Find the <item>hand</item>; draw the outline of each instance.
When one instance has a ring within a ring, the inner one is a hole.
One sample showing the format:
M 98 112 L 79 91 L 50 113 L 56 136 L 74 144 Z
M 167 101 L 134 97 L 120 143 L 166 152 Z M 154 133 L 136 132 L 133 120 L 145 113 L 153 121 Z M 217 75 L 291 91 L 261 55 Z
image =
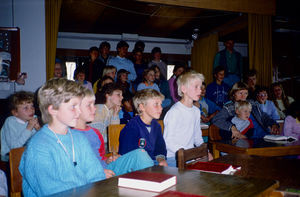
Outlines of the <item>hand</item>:
M 38 120 L 37 118 L 37 122 L 34 127 L 36 131 L 40 130 L 41 127 L 38 121 Z
M 112 170 L 104 169 L 104 171 L 106 178 L 110 178 L 114 176 L 115 176 L 115 174 Z
M 113 154 L 113 155 L 107 158 L 106 163 L 108 164 L 118 159 L 120 156 L 119 154 Z
M 279 128 L 277 124 L 273 124 L 271 127 L 271 134 L 278 135 L 280 134 L 280 132 Z
M 232 139 L 247 139 L 247 137 L 246 136 L 241 134 L 239 131 L 240 130 L 236 130 L 238 129 L 234 126 L 233 125 L 231 129 L 232 133 Z
M 28 124 L 26 128 L 28 130 L 32 131 L 33 129 L 33 127 L 34 129 L 36 125 L 39 125 L 37 118 L 33 118 L 29 120 L 28 119 Z
M 164 160 L 159 161 L 159 166 L 163 166 L 167 167 L 168 165 L 166 161 L 167 160 L 162 159 Z
M 201 122 L 205 123 L 209 122 L 209 118 L 205 117 L 206 116 L 201 115 L 201 119 L 202 121 Z

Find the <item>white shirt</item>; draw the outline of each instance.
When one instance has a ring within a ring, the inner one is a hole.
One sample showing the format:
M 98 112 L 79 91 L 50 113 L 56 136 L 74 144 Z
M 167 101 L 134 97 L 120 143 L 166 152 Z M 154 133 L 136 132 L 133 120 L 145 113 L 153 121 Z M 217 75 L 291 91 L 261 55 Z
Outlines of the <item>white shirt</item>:
M 164 134 L 163 136 L 166 144 L 167 152 L 167 157 L 175 157 L 176 152 L 181 148 L 187 149 L 194 148 L 194 146 L 200 146 L 203 142 L 202 133 L 200 125 L 200 111 L 197 107 L 193 106 L 194 107 L 188 107 L 184 105 L 180 102 L 175 103 L 167 113 L 164 119 Z

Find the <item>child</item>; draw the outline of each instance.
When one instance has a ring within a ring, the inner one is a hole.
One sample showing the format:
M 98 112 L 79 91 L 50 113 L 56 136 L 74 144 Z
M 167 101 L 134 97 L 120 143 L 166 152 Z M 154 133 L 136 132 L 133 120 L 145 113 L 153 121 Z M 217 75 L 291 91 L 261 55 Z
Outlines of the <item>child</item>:
M 155 81 L 155 70 L 152 68 L 148 68 L 150 69 L 145 69 L 144 73 L 143 74 L 143 82 L 138 85 L 137 90 L 138 91 L 142 90 L 143 89 L 153 89 L 159 92 L 160 92 L 160 90 L 157 84 L 153 82 Z
M 11 149 L 20 147 L 24 146 L 29 139 L 36 133 L 36 131 L 40 129 L 40 124 L 39 126 L 38 120 L 35 116 L 35 111 L 33 103 L 34 96 L 31 92 L 20 91 L 10 96 L 9 101 L 9 105 L 10 111 L 12 115 L 6 119 L 4 124 L 1 130 L 1 159 L 4 161 L 8 161 L 9 157 L 9 153 Z
M 246 138 L 249 138 L 253 136 L 253 130 L 254 126 L 252 121 L 250 118 L 251 111 L 252 109 L 252 105 L 247 101 L 238 101 L 236 102 L 235 103 L 235 111 L 236 115 L 231 119 L 232 124 L 234 124 L 238 131 L 240 131 L 242 135 Z M 231 134 L 230 135 L 231 137 Z
M 164 138 L 166 143 L 167 151 L 167 158 L 169 166 L 177 167 L 176 166 L 175 154 L 180 148 L 189 149 L 195 146 L 200 146 L 203 142 L 202 134 L 200 124 L 200 109 L 193 105 L 193 101 L 198 101 L 201 95 L 201 85 L 204 80 L 204 76 L 202 74 L 194 72 L 187 72 L 179 77 L 177 82 L 178 84 L 178 92 L 181 97 L 180 102 L 175 103 L 167 113 L 164 119 Z M 213 157 L 209 154 L 210 159 Z
M 134 97 L 133 100 L 134 105 L 139 115 L 130 120 L 120 133 L 119 142 L 119 154 L 124 154 L 129 152 L 138 148 L 143 148 L 147 151 L 149 155 L 155 162 L 155 164 L 158 164 L 162 166 L 166 166 L 168 165 L 165 159 L 166 153 L 166 146 L 162 134 L 161 125 L 154 119 L 159 119 L 162 112 L 161 104 L 164 97 L 161 93 L 153 89 L 143 89 L 145 90 L 138 91 Z
M 170 93 L 172 98 L 174 102 L 176 102 L 180 100 L 180 98 L 178 94 L 178 89 L 177 82 L 176 82 L 178 77 L 185 71 L 185 66 L 183 65 L 178 64 L 176 65 L 175 66 L 173 70 L 173 76 L 168 80 Z
M 279 120 L 280 118 L 280 117 L 273 102 L 269 100 L 268 101 L 268 97 L 267 88 L 263 87 L 259 88 L 257 90 L 256 98 L 259 106 L 262 111 L 266 113 L 274 120 Z
M 120 123 L 122 124 L 126 124 L 135 116 L 134 112 L 133 105 L 132 95 L 130 94 L 125 94 L 123 99 L 122 102 L 122 108 L 119 114 L 120 119 Z
M 162 104 L 163 108 L 165 108 L 171 105 L 172 103 L 172 98 L 170 94 L 169 85 L 167 79 L 166 81 L 162 75 L 161 75 L 159 67 L 156 65 L 154 65 L 150 68 L 154 69 L 155 73 L 155 81 L 154 81 L 158 86 L 160 91 L 165 97 Z
M 207 85 L 206 92 L 206 97 L 215 103 L 220 107 L 222 108 L 225 103 L 229 101 L 228 98 L 228 93 L 230 89 L 230 88 L 225 82 L 224 84 L 225 69 L 223 66 L 219 66 L 214 69 L 214 82 L 211 83 Z
M 205 123 L 206 124 L 210 124 L 211 119 L 222 109 L 210 100 L 206 98 L 205 99 L 206 91 L 206 85 L 203 81 L 201 88 L 201 96 L 199 100 L 199 101 L 194 103 L 195 106 L 199 107 L 199 108 L 201 112 L 201 122 Z
M 122 89 L 114 83 L 111 83 L 104 85 L 102 89 L 99 93 L 100 94 L 96 94 L 96 113 L 94 121 L 90 124 L 90 126 L 98 129 L 101 133 L 104 138 L 104 142 L 107 143 L 107 127 L 111 124 L 120 124 L 119 113 L 119 112 L 121 108 L 121 102 L 123 98 L 122 93 Z
M 3 197 L 8 196 L 7 180 L 6 177 L 5 173 L 1 170 L 0 171 L 0 197 Z
M 139 149 L 132 151 L 120 157 L 119 155 L 114 155 L 108 158 L 105 157 L 105 149 L 104 142 L 103 138 L 101 134 L 97 129 L 87 126 L 86 122 L 91 122 L 94 118 L 96 109 L 94 105 L 95 101 L 95 97 L 93 93 L 87 89 L 85 91 L 85 96 L 82 101 L 80 107 L 81 113 L 77 122 L 76 129 L 80 130 L 85 135 L 98 159 L 101 163 L 104 169 L 105 174 L 107 179 L 115 175 L 119 175 L 130 172 L 153 166 L 153 162 L 145 150 Z
M 85 68 L 83 67 L 80 67 L 76 68 L 76 69 L 74 73 L 74 80 L 78 83 L 82 85 L 82 86 L 91 90 L 93 90 L 91 82 L 85 80 Z
M 79 117 L 81 100 L 84 95 L 84 88 L 76 82 L 61 78 L 54 78 L 45 83 L 40 89 L 38 94 L 39 104 L 43 121 L 48 124 L 44 125 L 41 130 L 34 135 L 29 142 L 22 156 L 19 168 L 23 181 L 22 185 L 24 196 L 45 196 L 97 181 L 105 179 L 105 174 L 101 165 L 92 150 L 87 140 L 81 132 L 69 129 L 75 127 Z
M 124 69 L 120 69 L 117 73 L 117 80 L 116 84 L 122 88 L 123 94 L 128 94 L 132 93 L 130 91 L 131 87 L 130 83 L 126 82 L 128 81 L 128 74 L 131 72 L 128 72 L 128 71 Z
M 98 84 L 101 80 L 103 83 L 103 78 L 106 76 L 108 76 L 112 78 L 113 79 L 113 83 L 114 82 L 117 70 L 116 67 L 109 65 L 105 67 L 104 67 L 103 71 L 102 78 L 99 78 L 93 85 L 93 89 L 95 94 L 97 91 Z
M 294 101 L 289 107 L 287 112 L 288 116 L 285 119 L 283 130 L 283 134 L 286 136 L 292 136 L 300 140 L 300 102 L 298 101 Z M 300 157 L 300 156 L 298 157 L 299 159 Z
M 104 85 L 108 84 L 109 83 L 114 83 L 114 79 L 109 76 L 104 76 L 97 84 L 97 90 L 95 94 L 99 93 Z

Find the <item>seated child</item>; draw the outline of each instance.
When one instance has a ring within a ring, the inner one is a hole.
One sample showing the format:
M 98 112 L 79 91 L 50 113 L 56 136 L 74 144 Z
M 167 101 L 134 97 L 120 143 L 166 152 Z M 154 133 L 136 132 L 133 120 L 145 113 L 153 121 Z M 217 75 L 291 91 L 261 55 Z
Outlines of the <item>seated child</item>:
M 112 66 L 113 65 L 109 65 L 105 67 L 104 67 L 102 75 L 102 78 L 100 78 L 93 84 L 93 88 L 95 95 L 97 91 L 98 88 L 98 91 L 100 86 L 98 84 L 101 80 L 102 84 L 104 80 L 103 78 L 106 76 L 108 76 L 112 78 L 113 79 L 113 83 L 114 82 L 117 70 L 116 67 Z M 105 84 L 100 85 L 102 86 Z
M 179 76 L 177 81 L 178 85 L 178 93 L 181 98 L 179 102 L 175 103 L 167 113 L 164 119 L 164 138 L 166 143 L 167 151 L 167 158 L 169 166 L 176 167 L 176 152 L 181 148 L 188 149 L 193 148 L 196 146 L 200 146 L 203 142 L 203 141 L 200 123 L 200 109 L 193 105 L 193 101 L 198 101 L 201 95 L 201 85 L 204 80 L 204 76 L 202 74 L 191 71 Z M 209 153 L 209 159 L 212 160 L 212 155 Z
M 267 88 L 263 87 L 259 88 L 258 88 L 256 96 L 257 101 L 259 106 L 262 111 L 266 113 L 274 120 L 279 120 L 280 118 L 279 114 L 278 113 L 274 103 L 270 100 L 268 100 L 268 97 Z
M 138 148 L 144 148 L 148 153 L 150 157 L 154 160 L 156 164 L 163 166 L 167 166 L 167 163 L 165 159 L 166 153 L 166 146 L 162 134 L 161 125 L 157 122 L 162 112 L 162 108 L 161 104 L 164 97 L 161 93 L 153 89 L 145 89 L 137 92 L 133 99 L 134 106 L 139 114 L 129 121 L 123 129 L 120 134 L 119 141 L 119 154 L 123 155 L 129 152 Z
M 11 149 L 18 148 L 24 146 L 29 139 L 36 133 L 36 131 L 40 129 L 40 124 L 39 126 L 38 120 L 35 116 L 35 111 L 33 103 L 34 99 L 34 95 L 30 92 L 20 91 L 10 96 L 9 101 L 9 105 L 10 111 L 12 115 L 7 118 L 1 130 L 1 159 L 4 161 L 8 161 L 9 157 L 9 153 Z
M 62 78 L 55 78 L 46 82 L 40 89 L 38 94 L 39 104 L 43 120 L 46 124 L 30 140 L 21 158 L 19 169 L 23 178 L 22 187 L 24 196 L 45 196 L 105 179 L 105 174 L 101 165 L 90 146 L 89 142 L 81 132 L 75 130 L 71 130 L 70 127 L 75 127 L 77 123 L 80 113 L 80 105 L 84 92 L 84 87 L 73 81 Z
M 203 81 L 201 88 L 201 96 L 199 100 L 199 101 L 194 103 L 195 106 L 199 107 L 199 108 L 201 112 L 201 122 L 206 124 L 210 124 L 211 119 L 222 109 L 213 102 L 205 97 L 206 91 L 206 85 Z
M 120 111 L 119 116 L 120 120 L 120 124 L 127 124 L 135 115 L 134 109 L 133 108 L 133 104 L 132 95 L 130 94 L 126 94 L 123 99 L 122 102 L 122 109 Z
M 3 197 L 8 196 L 7 180 L 6 177 L 5 173 L 1 170 L 0 171 L 0 197 Z
M 105 76 L 100 80 L 99 81 L 97 84 L 97 86 L 96 93 L 94 94 L 99 94 L 99 93 L 103 87 L 105 85 L 109 83 L 114 83 L 114 79 L 109 76 Z
M 300 140 L 300 105 L 299 101 L 296 101 L 292 103 L 291 104 L 288 108 L 287 112 L 288 116 L 285 119 L 283 129 L 283 134 L 286 136 L 292 136 Z M 300 159 L 300 156 L 299 157 Z
M 121 156 L 119 155 L 114 155 L 108 158 L 105 157 L 105 149 L 104 142 L 103 138 L 101 134 L 97 129 L 89 127 L 86 123 L 92 121 L 94 118 L 96 109 L 94 105 L 95 101 L 95 96 L 90 90 L 86 89 L 85 92 L 85 96 L 82 101 L 80 107 L 81 113 L 79 117 L 78 121 L 76 125 L 76 129 L 80 130 L 85 135 L 89 142 L 95 154 L 102 165 L 107 179 L 115 175 L 119 175 L 149 167 L 153 166 L 153 162 L 145 150 L 141 149 L 137 149 L 130 152 Z
M 122 88 L 123 94 L 130 94 L 132 89 L 131 85 L 128 81 L 128 75 L 130 72 L 124 69 L 120 69 L 117 73 L 117 79 L 116 84 L 120 87 Z
M 121 108 L 121 102 L 123 98 L 122 93 L 122 89 L 114 83 L 111 83 L 104 85 L 100 92 L 96 94 L 96 113 L 95 118 L 90 125 L 91 127 L 96 128 L 100 131 L 104 139 L 104 142 L 107 143 L 107 127 L 111 124 L 120 124 L 119 113 L 119 112 Z
M 85 72 L 86 72 L 84 67 L 77 67 L 74 73 L 74 80 L 78 83 L 82 85 L 84 85 L 82 86 L 91 90 L 93 90 L 93 88 L 91 82 L 90 82 L 86 80 L 85 79 Z
M 143 75 L 143 82 L 138 85 L 137 90 L 137 91 L 145 89 L 153 89 L 159 92 L 160 92 L 160 90 L 157 84 L 155 82 L 154 84 L 155 78 L 155 70 L 152 68 L 148 68 L 150 69 L 145 69 Z
M 235 125 L 238 131 L 247 138 L 251 138 L 253 136 L 253 132 L 254 126 L 252 121 L 250 118 L 251 111 L 252 109 L 252 105 L 247 101 L 238 101 L 236 102 L 235 103 L 235 109 L 236 115 L 232 118 L 231 122 Z M 230 135 L 231 137 L 231 134 Z

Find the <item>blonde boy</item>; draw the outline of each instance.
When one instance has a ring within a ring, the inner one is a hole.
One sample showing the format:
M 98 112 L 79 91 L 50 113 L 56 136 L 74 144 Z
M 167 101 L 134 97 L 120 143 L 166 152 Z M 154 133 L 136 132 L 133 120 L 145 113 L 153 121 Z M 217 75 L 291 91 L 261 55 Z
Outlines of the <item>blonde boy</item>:
M 80 105 L 83 95 L 84 97 L 83 87 L 75 82 L 62 78 L 56 78 L 50 80 L 43 85 L 38 92 L 39 106 L 42 114 L 42 118 L 45 124 L 37 134 L 31 138 L 22 157 L 19 168 L 21 174 L 23 178 L 23 190 L 24 196 L 44 196 L 49 195 L 83 185 L 100 180 L 105 179 L 105 175 L 102 167 L 91 149 L 88 141 L 79 131 L 71 130 L 70 127 L 76 126 L 80 113 Z
M 98 159 L 101 163 L 107 178 L 109 178 L 115 175 L 119 175 L 127 173 L 149 167 L 153 166 L 153 162 L 145 150 L 141 149 L 135 150 L 121 156 L 119 155 L 115 155 L 108 158 L 105 157 L 105 149 L 103 136 L 101 135 L 100 131 L 87 125 L 87 121 L 88 122 L 94 121 L 96 108 L 94 104 L 95 102 L 95 97 L 93 93 L 89 89 L 85 89 L 85 96 L 82 101 L 80 107 L 81 113 L 77 122 L 76 129 L 80 130 L 85 135 L 89 142 L 94 152 Z
M 10 96 L 9 101 L 9 107 L 12 115 L 6 119 L 4 124 L 1 130 L 1 160 L 8 161 L 8 155 L 11 149 L 20 147 L 24 146 L 29 139 L 36 133 L 36 131 L 40 129 L 40 126 L 36 117 L 35 116 L 35 109 L 33 104 L 34 96 L 31 92 L 20 91 Z
M 164 138 L 166 143 L 167 153 L 167 158 L 169 166 L 176 166 L 176 162 L 175 155 L 180 148 L 189 149 L 195 146 L 200 146 L 203 142 L 202 134 L 200 124 L 200 109 L 193 105 L 193 101 L 198 101 L 201 95 L 201 85 L 204 80 L 204 76 L 202 74 L 192 71 L 181 75 L 177 80 L 178 88 L 178 93 L 181 97 L 181 100 L 173 105 L 166 115 L 164 119 Z M 211 159 L 211 155 L 209 154 L 209 159 Z
M 167 163 L 165 159 L 166 155 L 166 146 L 162 134 L 161 125 L 157 122 L 162 112 L 162 106 L 161 106 L 164 96 L 159 92 L 153 89 L 144 89 L 137 92 L 134 97 L 133 100 L 134 105 L 138 113 L 138 115 L 131 119 L 126 125 L 123 129 L 120 134 L 119 141 L 119 152 L 121 155 L 129 152 L 138 148 L 144 148 L 148 153 L 150 157 L 154 160 L 156 164 L 163 166 L 167 166 Z

